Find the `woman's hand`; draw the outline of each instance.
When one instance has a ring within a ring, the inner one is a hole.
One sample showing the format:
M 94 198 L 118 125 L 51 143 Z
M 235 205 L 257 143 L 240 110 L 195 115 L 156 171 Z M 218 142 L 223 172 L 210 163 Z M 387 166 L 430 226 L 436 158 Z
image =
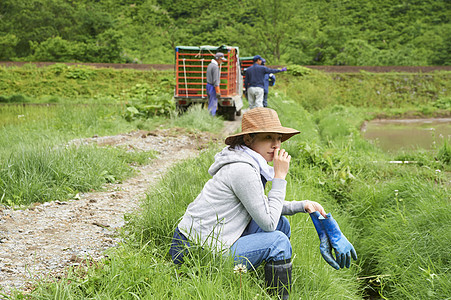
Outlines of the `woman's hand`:
M 274 155 L 273 162 L 275 175 L 274 178 L 276 178 L 285 179 L 285 178 L 288 173 L 290 160 L 291 160 L 291 156 L 283 149 L 276 148 L 274 151 Z
M 327 215 L 323 207 L 318 203 L 314 201 L 307 200 L 307 201 L 304 206 L 305 211 L 308 213 L 312 213 L 316 211 L 318 211 L 323 217 L 327 219 Z

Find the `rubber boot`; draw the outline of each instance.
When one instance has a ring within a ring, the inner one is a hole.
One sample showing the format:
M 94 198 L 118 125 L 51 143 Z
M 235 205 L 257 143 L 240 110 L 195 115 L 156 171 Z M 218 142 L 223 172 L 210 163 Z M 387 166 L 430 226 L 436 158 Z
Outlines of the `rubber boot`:
M 265 274 L 265 281 L 267 286 L 274 292 L 276 292 L 280 299 L 289 299 L 289 293 L 291 288 L 292 270 L 292 264 L 290 259 L 285 260 L 267 262 L 264 268 Z

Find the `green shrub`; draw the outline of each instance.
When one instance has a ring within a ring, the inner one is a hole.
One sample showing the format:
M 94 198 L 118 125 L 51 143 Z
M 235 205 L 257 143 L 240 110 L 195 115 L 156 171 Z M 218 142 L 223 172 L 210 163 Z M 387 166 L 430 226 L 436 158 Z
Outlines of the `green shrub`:
M 4 96 L 0 95 L 0 103 L 26 103 L 30 102 L 30 98 L 26 96 L 19 94 L 13 94 L 15 95 L 8 96 Z
M 95 73 L 92 69 L 79 67 L 77 68 L 72 68 L 68 69 L 65 75 L 66 78 L 71 79 L 76 79 L 87 80 L 91 78 Z
M 137 84 L 129 90 L 125 90 L 121 95 L 131 103 L 127 103 L 127 108 L 124 114 L 124 118 L 128 121 L 130 121 L 141 118 L 150 118 L 157 115 L 168 115 L 175 110 L 175 103 L 170 94 L 164 93 L 160 87 L 151 87 L 147 83 L 142 84 Z
M 289 65 L 287 68 L 287 72 L 292 75 L 295 76 L 304 76 L 309 75 L 314 71 L 311 69 L 298 65 Z

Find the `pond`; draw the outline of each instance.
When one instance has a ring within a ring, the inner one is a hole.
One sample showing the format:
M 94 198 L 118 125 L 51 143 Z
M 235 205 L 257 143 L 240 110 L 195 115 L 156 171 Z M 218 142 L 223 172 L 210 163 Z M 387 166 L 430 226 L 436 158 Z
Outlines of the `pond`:
M 433 119 L 410 119 L 390 120 L 386 119 L 382 120 L 373 120 L 366 123 L 362 127 L 362 133 L 364 138 L 379 146 L 383 150 L 391 152 L 399 150 L 410 150 L 422 148 L 428 150 L 443 144 L 444 140 L 451 142 L 451 118 L 435 118 Z

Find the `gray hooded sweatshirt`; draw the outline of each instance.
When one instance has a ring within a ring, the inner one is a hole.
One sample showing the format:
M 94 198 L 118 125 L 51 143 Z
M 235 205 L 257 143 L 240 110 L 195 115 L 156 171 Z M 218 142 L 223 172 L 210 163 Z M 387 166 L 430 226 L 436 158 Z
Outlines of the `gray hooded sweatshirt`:
M 200 245 L 208 247 L 219 252 L 223 252 L 229 249 L 236 240 L 240 237 L 252 218 L 264 231 L 275 231 L 281 215 L 290 215 L 300 212 L 304 212 L 304 201 L 285 201 L 286 183 L 284 179 L 275 178 L 272 182 L 272 187 L 266 197 L 260 175 L 260 168 L 257 162 L 249 155 L 242 151 L 226 148 L 215 155 L 215 161 L 208 170 L 209 174 L 213 176 L 205 185 L 198 197 L 189 205 L 181 221 L 178 225 L 179 230 L 190 240 Z

